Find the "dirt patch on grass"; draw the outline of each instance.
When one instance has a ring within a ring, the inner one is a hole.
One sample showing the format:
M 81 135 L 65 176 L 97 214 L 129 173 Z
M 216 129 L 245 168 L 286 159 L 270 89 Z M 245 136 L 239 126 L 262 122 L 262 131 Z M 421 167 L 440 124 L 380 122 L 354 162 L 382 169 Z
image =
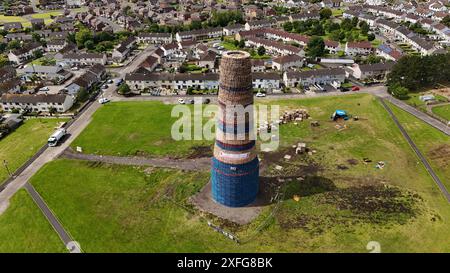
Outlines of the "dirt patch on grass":
M 313 200 L 313 206 L 319 209 L 311 211 L 303 211 L 301 202 L 295 210 L 286 207 L 276 217 L 280 227 L 287 230 L 294 229 L 300 229 L 313 234 L 319 234 L 338 225 L 347 230 L 352 230 L 358 224 L 370 224 L 376 227 L 381 227 L 391 224 L 404 224 L 418 215 L 421 212 L 419 204 L 423 199 L 418 195 L 392 186 L 378 185 L 374 185 L 354 186 L 346 188 L 336 188 L 332 182 L 330 181 L 318 187 L 324 192 L 311 192 L 317 195 L 312 196 Z M 314 189 L 315 179 L 310 179 L 309 183 L 305 183 L 305 189 Z
M 357 165 L 358 164 L 358 160 L 356 159 L 348 159 L 347 162 L 348 164 L 353 165 Z
M 327 204 L 331 204 L 340 210 L 349 210 L 359 218 L 367 222 L 378 224 L 390 222 L 395 222 L 401 224 L 407 219 L 414 217 L 416 215 L 415 204 L 421 199 L 417 194 L 413 194 L 409 192 L 404 192 L 396 187 L 381 185 L 365 185 L 357 187 L 351 187 L 325 193 L 321 201 Z
M 432 150 L 428 153 L 429 156 L 431 160 L 435 161 L 440 166 L 447 167 L 450 163 L 450 145 L 446 144 L 443 144 Z
M 190 149 L 190 153 L 187 158 L 190 159 L 200 158 L 207 157 L 212 157 L 213 152 L 211 146 L 195 146 Z

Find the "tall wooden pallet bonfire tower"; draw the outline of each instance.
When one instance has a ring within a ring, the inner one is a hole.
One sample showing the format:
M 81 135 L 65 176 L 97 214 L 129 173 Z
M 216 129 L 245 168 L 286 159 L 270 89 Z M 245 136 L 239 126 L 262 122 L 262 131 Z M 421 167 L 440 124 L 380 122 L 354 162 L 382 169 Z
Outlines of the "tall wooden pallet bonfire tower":
M 240 51 L 228 51 L 222 55 L 220 70 L 220 83 L 218 99 L 219 109 L 217 121 L 216 138 L 214 149 L 214 156 L 212 160 L 211 178 L 212 188 L 212 197 L 216 202 L 229 207 L 243 207 L 255 201 L 259 188 L 259 162 L 255 148 L 255 141 L 253 129 L 253 111 L 247 111 L 244 116 L 236 115 L 235 108 L 241 106 L 246 107 L 253 104 L 252 80 L 250 55 L 246 52 Z

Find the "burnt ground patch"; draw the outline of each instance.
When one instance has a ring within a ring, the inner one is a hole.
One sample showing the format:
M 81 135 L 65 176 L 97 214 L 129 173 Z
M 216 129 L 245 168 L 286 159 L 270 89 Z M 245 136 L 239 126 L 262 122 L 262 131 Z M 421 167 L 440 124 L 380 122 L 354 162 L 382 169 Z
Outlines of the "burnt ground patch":
M 190 151 L 189 155 L 186 157 L 189 159 L 201 158 L 206 157 L 211 157 L 213 153 L 212 146 L 195 146 L 191 148 Z
M 422 199 L 416 194 L 411 193 L 407 191 L 403 191 L 396 187 L 384 185 L 366 185 L 362 186 L 339 189 L 335 191 L 326 193 L 321 197 L 321 202 L 332 205 L 340 210 L 348 210 L 365 222 L 376 224 L 382 224 L 391 222 L 400 224 L 404 224 L 407 220 L 416 216 L 417 212 L 417 202 Z
M 446 144 L 442 144 L 444 145 L 440 145 L 429 152 L 428 155 L 429 156 L 431 160 L 436 161 L 439 166 L 443 166 L 444 167 L 449 165 L 450 163 L 450 145 Z
M 307 176 L 306 178 L 299 180 L 295 180 L 291 182 L 286 185 L 285 194 L 285 199 L 290 199 L 293 195 L 297 195 L 302 197 L 333 191 L 337 189 L 333 181 L 327 178 L 319 176 Z
M 294 207 L 290 206 L 286 206 L 276 215 L 276 219 L 281 228 L 286 230 L 295 229 L 301 229 L 312 234 L 319 234 L 334 227 L 339 226 L 348 231 L 353 230 L 356 225 L 365 224 L 369 224 L 374 228 L 380 228 L 385 227 L 391 224 L 405 224 L 420 214 L 421 210 L 420 204 L 422 200 L 418 194 L 412 193 L 393 186 L 375 185 L 354 186 L 346 188 L 336 188 L 332 182 L 325 180 L 311 177 L 304 185 L 306 189 L 308 189 L 307 193 L 311 195 L 308 200 L 301 199 Z M 297 187 L 297 194 L 301 194 L 302 187 Z M 314 192 L 314 188 L 319 189 Z M 295 191 L 290 192 L 292 195 Z

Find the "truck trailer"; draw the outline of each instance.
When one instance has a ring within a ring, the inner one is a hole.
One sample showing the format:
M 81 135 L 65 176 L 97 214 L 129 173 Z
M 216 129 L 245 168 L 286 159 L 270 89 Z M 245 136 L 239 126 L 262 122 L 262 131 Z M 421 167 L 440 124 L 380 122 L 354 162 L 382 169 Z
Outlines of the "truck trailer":
M 48 140 L 48 145 L 49 147 L 53 147 L 57 146 L 58 142 L 67 134 L 66 129 L 62 128 L 57 130 L 50 136 L 50 137 Z

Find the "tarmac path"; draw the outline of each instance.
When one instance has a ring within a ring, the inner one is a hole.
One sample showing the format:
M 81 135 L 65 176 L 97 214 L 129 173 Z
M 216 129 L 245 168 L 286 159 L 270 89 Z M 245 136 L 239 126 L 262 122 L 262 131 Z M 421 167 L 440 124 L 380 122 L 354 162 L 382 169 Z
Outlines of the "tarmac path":
M 404 137 L 418 157 L 439 188 L 449 203 L 450 203 L 450 194 L 439 178 L 434 171 L 431 166 L 423 155 L 418 148 L 404 128 L 400 123 L 395 115 L 392 111 L 390 107 L 386 104 L 383 98 L 379 98 L 382 104 L 389 114 L 401 132 Z
M 211 157 L 206 157 L 187 159 L 174 159 L 166 157 L 161 158 L 131 157 L 110 156 L 102 155 L 85 154 L 72 152 L 69 148 L 60 157 L 66 158 L 73 159 L 107 163 L 112 164 L 124 165 L 143 166 L 147 166 L 176 169 L 192 171 L 209 171 L 211 164 Z

